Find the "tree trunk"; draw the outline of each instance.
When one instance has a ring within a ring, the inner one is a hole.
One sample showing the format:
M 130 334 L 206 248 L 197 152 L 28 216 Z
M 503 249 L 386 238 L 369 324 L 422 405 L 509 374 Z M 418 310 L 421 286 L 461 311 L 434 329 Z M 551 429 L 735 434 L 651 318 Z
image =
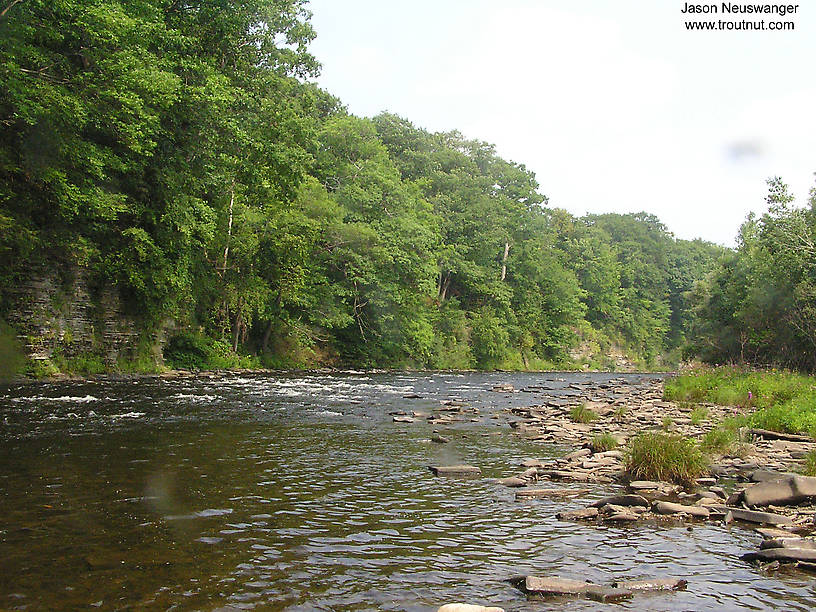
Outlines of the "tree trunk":
M 231 233 L 233 222 L 234 194 L 234 189 L 235 183 L 233 182 L 230 191 L 230 197 L 229 210 L 227 234 L 226 242 L 223 257 L 223 262 L 221 270 L 222 275 L 226 273 L 231 237 Z
M 233 327 L 233 340 L 232 344 L 233 352 L 237 352 L 238 345 L 241 335 L 241 331 L 244 324 L 242 313 L 242 300 L 240 297 L 237 304 L 235 319 Z
M 3 18 L 10 9 L 15 5 L 21 1 L 22 0 L 15 0 L 9 4 L 1 13 L 0 11 L 0 18 Z
M 271 318 L 264 333 L 261 345 L 261 352 L 265 354 L 268 350 L 269 343 L 274 327 L 273 321 Z
M 451 279 L 450 271 L 444 278 L 444 281 L 441 282 L 439 292 L 439 300 L 441 304 L 446 299 L 446 295 L 450 285 Z M 440 272 L 440 279 L 442 279 L 442 275 Z
M 503 253 L 502 264 L 501 277 L 501 281 L 504 281 L 506 277 L 506 263 L 508 258 L 510 246 L 509 243 L 505 243 L 504 254 Z

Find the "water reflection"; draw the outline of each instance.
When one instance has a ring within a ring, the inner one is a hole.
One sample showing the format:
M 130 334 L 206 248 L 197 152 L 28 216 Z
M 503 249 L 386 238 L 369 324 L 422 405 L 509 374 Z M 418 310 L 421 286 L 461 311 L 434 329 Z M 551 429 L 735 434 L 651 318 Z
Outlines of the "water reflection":
M 490 478 L 512 475 L 523 457 L 544 458 L 561 450 L 510 435 L 506 407 L 531 405 L 548 394 L 570 393 L 568 384 L 591 376 L 499 375 L 361 375 L 271 378 L 241 377 L 209 381 L 150 381 L 18 386 L 1 390 L 2 437 L 0 495 L 0 608 L 54 609 L 151 607 L 169 609 L 430 610 L 447 601 L 490 601 L 509 610 L 593 610 L 598 604 L 583 601 L 529 602 L 504 579 L 523 572 L 605 581 L 673 574 L 689 578 L 688 592 L 645 597 L 620 605 L 624 608 L 669 610 L 810 609 L 816 590 L 807 576 L 793 571 L 766 575 L 738 560 L 738 553 L 756 548 L 758 536 L 738 528 L 666 526 L 595 527 L 557 521 L 553 515 L 566 505 L 577 507 L 608 492 L 602 489 L 568 502 L 537 500 L 514 502 L 512 491 L 497 486 Z M 479 411 L 448 425 L 392 423 L 390 412 L 431 410 L 455 396 Z M 433 478 L 425 466 L 462 461 L 482 466 L 485 479 L 469 480 Z M 546 392 L 508 394 L 489 391 L 495 383 L 509 383 L 518 387 L 547 384 Z M 434 427 L 453 440 L 444 446 L 428 442 Z

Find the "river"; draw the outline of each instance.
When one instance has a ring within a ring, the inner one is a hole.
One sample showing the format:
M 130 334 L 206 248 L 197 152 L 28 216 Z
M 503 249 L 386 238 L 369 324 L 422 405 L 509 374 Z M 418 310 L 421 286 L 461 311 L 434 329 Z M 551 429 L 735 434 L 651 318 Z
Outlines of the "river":
M 739 560 L 739 554 L 756 549 L 761 537 L 745 527 L 695 524 L 604 526 L 559 522 L 553 515 L 620 490 L 613 486 L 595 486 L 590 494 L 567 501 L 514 501 L 514 493 L 491 479 L 518 474 L 521 459 L 555 457 L 573 449 L 526 440 L 510 432 L 505 408 L 530 405 L 543 396 L 568 396 L 570 382 L 640 376 L 615 374 L 351 373 L 324 375 L 243 375 L 204 379 L 161 379 L 17 384 L 0 387 L 0 609 L 57 610 L 187 609 L 367 610 L 434 611 L 440 604 L 459 601 L 497 605 L 509 610 L 596 610 L 600 604 L 582 600 L 530 601 L 506 581 L 515 574 L 552 575 L 605 582 L 653 576 L 677 576 L 689 580 L 687 591 L 643 596 L 616 606 L 636 610 L 810 610 L 816 603 L 816 582 L 807 574 L 791 570 L 766 572 Z M 479 410 L 450 426 L 392 422 L 392 411 L 431 411 L 452 398 Z M 465 463 L 482 467 L 481 480 L 434 478 L 426 466 Z M 492 392 L 496 384 L 550 386 L 539 394 Z M 433 428 L 452 438 L 449 444 L 430 443 Z

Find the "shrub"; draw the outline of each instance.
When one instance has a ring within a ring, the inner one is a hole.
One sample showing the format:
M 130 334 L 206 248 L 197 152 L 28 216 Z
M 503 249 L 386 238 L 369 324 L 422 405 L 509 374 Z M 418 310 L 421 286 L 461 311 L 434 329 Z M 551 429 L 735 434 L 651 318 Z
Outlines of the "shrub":
M 694 440 L 682 436 L 657 433 L 646 433 L 636 437 L 632 441 L 626 457 L 626 471 L 632 479 L 671 481 L 682 484 L 689 484 L 708 470 L 709 461 Z

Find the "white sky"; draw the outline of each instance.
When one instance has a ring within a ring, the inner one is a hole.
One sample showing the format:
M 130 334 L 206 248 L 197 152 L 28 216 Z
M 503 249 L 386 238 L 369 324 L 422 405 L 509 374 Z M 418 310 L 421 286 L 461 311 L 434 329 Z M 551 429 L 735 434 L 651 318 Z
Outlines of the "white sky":
M 318 84 L 339 97 L 357 116 L 372 116 L 387 109 L 430 131 L 460 130 L 467 137 L 494 143 L 500 156 L 527 165 L 535 174 L 551 204 L 576 214 L 645 211 L 656 214 L 679 238 L 701 238 L 731 246 L 748 211 L 764 212 L 765 179 L 779 174 L 804 204 L 816 168 L 816 2 L 800 3 L 793 32 L 689 32 L 684 29 L 683 0 L 390 0 L 310 0 L 317 37 L 311 49 L 324 66 Z

